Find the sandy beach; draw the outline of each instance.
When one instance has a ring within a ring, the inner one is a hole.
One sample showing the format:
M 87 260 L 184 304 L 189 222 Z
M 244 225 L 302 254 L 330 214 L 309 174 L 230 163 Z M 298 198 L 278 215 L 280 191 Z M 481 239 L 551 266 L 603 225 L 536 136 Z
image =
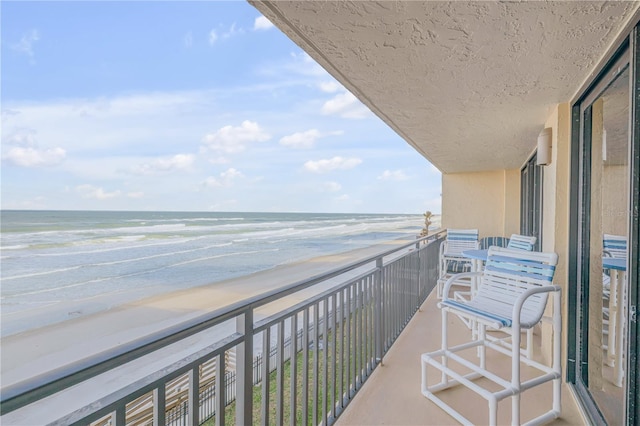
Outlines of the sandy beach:
M 165 328 L 185 321 L 235 302 L 305 279 L 410 242 L 410 240 L 394 240 L 370 247 L 335 255 L 324 256 L 293 264 L 285 265 L 250 275 L 216 283 L 206 286 L 167 294 L 127 304 L 102 312 L 83 316 L 33 330 L 2 338 L 2 387 L 8 386 L 74 362 Z M 331 285 L 342 281 L 346 278 L 343 276 L 293 295 L 284 300 L 260 308 L 255 315 L 256 320 L 297 302 L 307 299 L 310 294 L 321 291 Z M 181 344 L 181 349 L 166 359 L 183 356 L 201 345 L 211 344 L 211 335 L 205 338 L 193 338 L 190 344 Z M 370 265 L 352 272 L 353 277 Z M 148 364 L 149 368 L 158 367 Z

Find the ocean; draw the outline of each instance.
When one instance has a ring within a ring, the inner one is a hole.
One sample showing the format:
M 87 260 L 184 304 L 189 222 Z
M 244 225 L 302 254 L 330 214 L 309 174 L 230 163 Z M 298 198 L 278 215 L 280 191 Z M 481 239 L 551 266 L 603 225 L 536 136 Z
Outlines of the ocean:
M 88 313 L 158 294 L 200 286 L 319 256 L 353 250 L 400 238 L 415 238 L 424 224 L 422 215 L 362 214 L 173 212 L 50 211 L 1 211 L 0 294 L 0 307 L 2 315 L 2 336 L 60 320 L 54 315 L 41 315 L 64 301 L 67 315 L 70 303 L 78 305 L 71 312 Z M 31 312 L 41 313 L 37 321 L 27 321 Z

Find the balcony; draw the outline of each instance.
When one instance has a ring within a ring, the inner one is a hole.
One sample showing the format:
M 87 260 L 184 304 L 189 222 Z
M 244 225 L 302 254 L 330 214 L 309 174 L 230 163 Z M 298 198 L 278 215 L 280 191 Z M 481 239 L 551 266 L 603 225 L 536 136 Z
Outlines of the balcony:
M 337 421 L 337 425 L 364 425 L 401 424 L 406 425 L 429 424 L 437 425 L 458 424 L 455 420 L 423 396 L 420 391 L 421 367 L 419 360 L 422 353 L 434 351 L 440 349 L 441 327 L 441 314 L 436 305 L 437 301 L 434 291 L 414 316 L 383 359 L 383 366 L 376 369 L 357 396 Z M 460 412 L 475 424 L 487 424 L 488 410 L 486 401 L 461 385 L 438 394 L 447 402 L 456 408 L 460 408 Z M 523 400 L 521 418 L 525 421 L 549 409 L 551 405 L 551 382 L 535 387 L 521 396 Z M 562 383 L 562 416 L 549 424 L 560 425 L 571 425 L 586 424 L 577 407 L 567 385 Z M 487 367 L 504 379 L 510 376 L 511 362 L 507 357 L 490 350 L 487 354 Z M 454 338 L 450 343 L 453 345 L 467 341 L 470 331 L 458 318 L 450 315 L 449 336 Z M 510 424 L 510 402 L 508 398 L 499 404 L 498 415 L 498 424 Z M 534 335 L 535 349 L 540 348 L 540 335 Z M 534 359 L 541 361 L 540 351 L 534 350 Z M 522 374 L 525 378 L 531 372 L 523 368 Z M 473 361 L 475 354 L 469 352 L 467 358 Z
M 145 425 L 250 424 L 449 424 L 455 421 L 420 394 L 420 354 L 438 348 L 440 340 L 440 316 L 432 290 L 437 280 L 438 250 L 443 237 L 441 233 L 349 264 L 301 281 L 272 290 L 117 346 L 99 354 L 78 360 L 30 379 L 4 385 L 2 392 L 2 422 L 6 424 L 40 424 Z M 449 390 L 447 398 L 463 404 L 470 413 L 463 413 L 479 423 L 486 423 L 486 403 L 461 389 Z M 548 402 L 550 392 L 543 385 L 527 394 L 523 420 Z M 571 398 L 564 398 L 562 418 L 555 423 L 584 423 Z M 497 356 L 488 359 L 488 364 L 508 373 L 510 364 Z M 455 319 L 451 324 L 457 338 L 468 337 L 470 331 Z M 508 421 L 509 409 L 501 410 L 501 421 Z

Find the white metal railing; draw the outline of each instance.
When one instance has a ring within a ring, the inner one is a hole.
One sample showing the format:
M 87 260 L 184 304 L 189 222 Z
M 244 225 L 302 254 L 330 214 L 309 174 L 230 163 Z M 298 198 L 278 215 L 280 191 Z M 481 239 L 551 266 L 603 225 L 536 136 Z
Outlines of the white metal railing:
M 358 391 L 436 284 L 439 246 L 444 236 L 442 232 L 316 276 L 242 301 L 129 343 L 36 378 L 1 390 L 1 420 L 59 394 L 78 384 L 99 380 L 98 375 L 108 372 L 230 320 L 235 321 L 235 331 L 188 356 L 134 381 L 89 404 L 53 420 L 53 424 L 180 424 L 197 425 L 202 423 L 222 425 L 230 421 L 239 424 L 332 424 Z M 253 319 L 257 308 L 342 276 L 346 276 L 343 282 L 259 321 Z M 229 371 L 224 355 L 233 350 L 236 356 L 235 373 Z M 254 355 L 254 341 L 262 341 L 262 353 Z M 262 363 L 256 368 L 256 358 Z

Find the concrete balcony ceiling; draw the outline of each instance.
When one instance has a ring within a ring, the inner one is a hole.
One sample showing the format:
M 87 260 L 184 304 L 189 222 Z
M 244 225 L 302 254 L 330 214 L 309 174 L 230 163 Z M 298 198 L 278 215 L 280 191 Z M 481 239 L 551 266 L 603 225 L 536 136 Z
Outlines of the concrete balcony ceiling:
M 638 7 L 637 2 L 518 2 L 320 1 L 249 1 L 253 5 L 436 167 L 446 173 L 519 168 L 534 149 L 538 135 L 556 103 L 570 101 Z

